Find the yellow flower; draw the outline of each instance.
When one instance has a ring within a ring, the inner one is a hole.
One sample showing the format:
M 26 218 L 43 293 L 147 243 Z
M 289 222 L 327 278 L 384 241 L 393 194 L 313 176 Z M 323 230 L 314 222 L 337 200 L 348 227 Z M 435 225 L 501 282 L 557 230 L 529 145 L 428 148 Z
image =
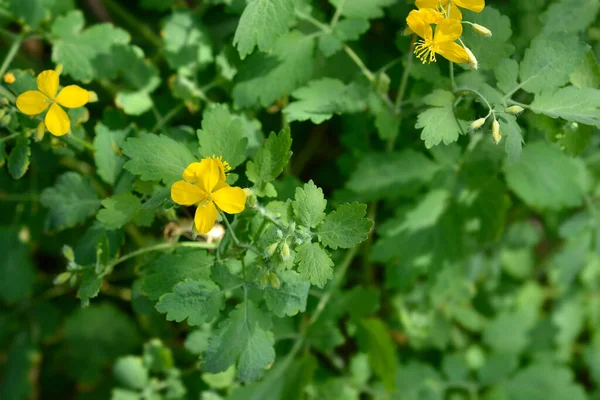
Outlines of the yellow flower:
M 8 84 L 12 84 L 16 81 L 16 77 L 15 76 L 12 72 L 7 72 L 3 77 L 3 81 Z
M 219 209 L 229 214 L 236 214 L 244 211 L 246 200 L 246 195 L 242 188 L 229 186 L 224 180 L 227 163 L 216 157 L 214 158 L 205 158 L 199 162 L 195 162 L 189 165 L 183 173 L 183 179 L 174 183 L 171 188 L 171 196 L 174 202 L 186 206 L 198 204 L 194 218 L 197 231 L 204 234 L 208 233 L 215 224 L 218 210 Z
M 448 13 L 448 6 L 450 6 L 449 11 L 449 18 L 461 21 L 462 19 L 462 13 L 458 7 L 460 7 L 479 13 L 485 8 L 485 0 L 416 0 L 416 6 L 420 9 L 429 8 L 438 9 L 441 5 Z
M 451 61 L 457 63 L 464 63 L 469 61 L 469 56 L 465 49 L 454 41 L 462 35 L 462 26 L 460 22 L 452 19 L 444 19 L 438 22 L 434 36 L 432 27 L 417 14 L 414 14 L 418 11 L 412 11 L 407 18 L 407 23 L 412 30 L 423 39 L 419 41 L 415 47 L 415 53 L 422 63 L 436 61 L 436 54 L 439 54 Z
M 68 115 L 60 106 L 71 108 L 76 108 L 81 107 L 88 103 L 89 97 L 88 91 L 76 85 L 70 85 L 64 88 L 57 94 L 59 86 L 59 73 L 53 70 L 47 70 L 40 73 L 37 78 L 37 84 L 38 90 L 27 91 L 21 94 L 17 99 L 16 104 L 18 109 L 25 114 L 30 115 L 35 115 L 40 114 L 50 107 L 46 114 L 44 122 L 48 130 L 55 136 L 62 136 L 69 132 L 70 128 L 70 121 Z

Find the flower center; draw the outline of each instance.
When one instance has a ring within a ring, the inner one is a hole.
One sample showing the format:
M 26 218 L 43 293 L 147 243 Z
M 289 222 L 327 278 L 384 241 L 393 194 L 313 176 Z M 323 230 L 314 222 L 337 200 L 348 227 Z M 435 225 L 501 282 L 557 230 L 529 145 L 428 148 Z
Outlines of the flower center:
M 424 63 L 436 62 L 436 54 L 438 47 L 436 43 L 432 40 L 419 40 L 416 45 L 414 52 L 417 57 Z

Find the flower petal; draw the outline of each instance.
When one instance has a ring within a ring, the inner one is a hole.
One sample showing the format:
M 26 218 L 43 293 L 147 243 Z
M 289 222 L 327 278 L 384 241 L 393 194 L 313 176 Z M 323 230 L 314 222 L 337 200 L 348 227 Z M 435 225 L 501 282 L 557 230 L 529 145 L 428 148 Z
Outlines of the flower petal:
M 469 57 L 468 54 L 464 48 L 458 44 L 454 42 L 446 42 L 438 45 L 438 53 L 450 61 L 457 63 L 465 63 L 469 61 Z
M 184 171 L 182 175 L 185 180 L 191 183 L 195 183 L 198 187 L 208 193 L 212 192 L 220 179 L 221 173 L 218 162 L 210 158 L 205 158 L 199 162 L 191 163 Z
M 439 0 L 416 0 L 415 4 L 418 9 L 426 9 L 424 8 L 438 9 L 439 4 Z M 442 1 L 443 5 L 445 5 L 444 3 L 448 0 L 444 0 L 445 1 Z
M 58 104 L 54 103 L 51 106 L 46 115 L 45 119 L 45 123 L 47 128 L 52 134 L 56 136 L 60 136 L 64 135 L 69 132 L 70 128 L 70 120 L 67 114 Z
M 444 14 L 434 9 L 428 8 L 423 8 L 425 9 L 415 10 L 411 11 L 414 12 L 417 16 L 428 24 L 437 24 L 440 20 L 444 18 Z
M 437 25 L 434 38 L 434 43 L 439 44 L 446 42 L 453 42 L 461 36 L 463 31 L 462 25 L 459 21 L 452 19 L 442 19 Z
M 412 10 L 409 14 L 406 20 L 411 30 L 419 36 L 427 40 L 431 40 L 433 35 L 431 26 L 427 22 L 422 19 L 422 15 L 416 10 Z
M 478 13 L 482 11 L 484 9 L 485 5 L 485 0 L 454 0 L 454 3 L 458 6 L 465 8 Z
M 449 18 L 454 20 L 461 21 L 462 21 L 463 16 L 461 10 L 457 7 L 455 3 L 452 3 L 450 7 L 450 14 Z
M 52 70 L 47 70 L 40 73 L 37 78 L 37 85 L 39 90 L 51 99 L 55 98 L 58 89 L 59 83 L 59 75 L 56 71 Z
M 181 180 L 174 183 L 171 187 L 171 197 L 174 202 L 178 204 L 187 206 L 195 204 L 199 202 L 207 197 L 206 193 L 196 186 L 192 184 Z
M 65 107 L 70 108 L 76 108 L 81 107 L 88 103 L 89 97 L 88 91 L 76 85 L 70 85 L 63 88 L 56 98 L 56 102 Z
M 236 214 L 242 212 L 245 208 L 246 198 L 246 194 L 241 188 L 237 187 L 226 186 L 212 193 L 212 197 L 214 201 L 219 208 L 225 212 L 229 214 Z
M 196 211 L 194 220 L 197 231 L 204 234 L 208 233 L 213 227 L 216 221 L 217 210 L 213 202 L 207 202 L 207 204 L 198 206 Z
M 39 91 L 35 90 L 31 90 L 23 93 L 17 98 L 16 103 L 17 108 L 22 112 L 27 115 L 36 115 L 41 113 L 49 107 L 50 103 L 48 97 Z

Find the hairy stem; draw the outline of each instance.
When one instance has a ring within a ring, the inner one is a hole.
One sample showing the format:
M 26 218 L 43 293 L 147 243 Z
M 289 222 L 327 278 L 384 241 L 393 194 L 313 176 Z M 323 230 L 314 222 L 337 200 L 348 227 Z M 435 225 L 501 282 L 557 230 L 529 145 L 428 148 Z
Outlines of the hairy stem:
M 8 51 L 2 64 L 0 67 L 0 78 L 4 75 L 8 69 L 11 63 L 17 54 L 18 50 L 19 50 L 24 39 L 24 34 L 16 36 L 11 46 Z

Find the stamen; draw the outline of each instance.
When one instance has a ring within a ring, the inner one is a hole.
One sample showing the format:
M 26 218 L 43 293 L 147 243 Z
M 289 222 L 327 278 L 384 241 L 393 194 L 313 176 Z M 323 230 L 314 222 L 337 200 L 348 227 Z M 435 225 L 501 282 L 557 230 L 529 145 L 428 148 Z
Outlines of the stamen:
M 416 45 L 414 51 L 415 55 L 421 60 L 423 64 L 427 63 L 436 62 L 436 57 L 435 53 L 433 50 L 433 43 L 425 40 L 420 40 Z

